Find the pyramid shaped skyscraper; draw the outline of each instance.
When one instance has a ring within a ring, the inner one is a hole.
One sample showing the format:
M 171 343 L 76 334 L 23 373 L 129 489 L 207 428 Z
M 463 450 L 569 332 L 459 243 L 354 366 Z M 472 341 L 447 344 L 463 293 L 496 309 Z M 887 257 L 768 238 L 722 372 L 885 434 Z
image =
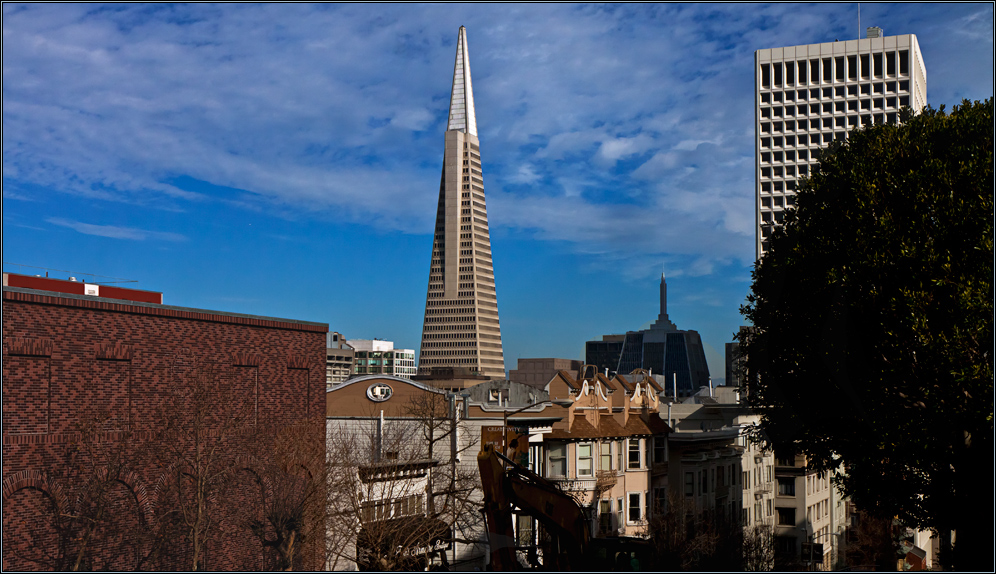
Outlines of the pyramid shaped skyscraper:
M 435 227 L 418 370 L 419 375 L 429 375 L 434 367 L 461 367 L 478 374 L 503 379 L 505 373 L 480 152 L 465 28 L 460 26 L 458 39 Z

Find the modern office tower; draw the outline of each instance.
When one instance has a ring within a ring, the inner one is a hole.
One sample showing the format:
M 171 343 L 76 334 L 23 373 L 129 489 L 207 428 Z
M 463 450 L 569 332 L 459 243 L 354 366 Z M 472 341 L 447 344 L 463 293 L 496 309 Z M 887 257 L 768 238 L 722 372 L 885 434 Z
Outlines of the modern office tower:
M 849 130 L 874 123 L 898 123 L 900 108 L 907 106 L 917 113 L 926 105 L 926 72 L 916 36 L 911 34 L 883 37 L 881 29 L 872 27 L 864 39 L 759 50 L 755 52 L 756 120 L 756 255 L 759 259 L 766 249 L 769 235 L 782 221 L 786 210 L 794 206 L 797 181 L 810 175 L 818 163 L 819 151 L 832 141 L 845 139 Z
M 419 362 L 418 374 L 427 376 L 437 367 L 462 367 L 473 373 L 503 379 L 505 374 L 481 161 L 465 28 L 461 26 L 459 32 L 442 171 Z

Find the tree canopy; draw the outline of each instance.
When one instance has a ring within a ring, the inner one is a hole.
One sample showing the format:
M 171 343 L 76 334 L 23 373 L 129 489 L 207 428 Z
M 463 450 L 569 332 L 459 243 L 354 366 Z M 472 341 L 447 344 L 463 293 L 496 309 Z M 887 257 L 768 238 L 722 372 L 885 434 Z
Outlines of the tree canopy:
M 987 523 L 993 507 L 993 100 L 983 102 L 964 102 L 949 113 L 928 108 L 918 115 L 907 114 L 901 125 L 876 125 L 850 132 L 848 139 L 825 150 L 819 168 L 798 190 L 796 211 L 790 212 L 754 271 L 751 291 L 741 312 L 754 324 L 741 343 L 746 366 L 743 395 L 762 415 L 762 426 L 773 443 L 806 455 L 811 467 L 824 470 L 846 465 L 840 486 L 863 510 L 881 516 L 897 516 L 910 526 L 957 531 L 957 545 L 946 561 L 960 569 L 991 569 L 991 534 L 982 535 L 974 509 L 982 508 Z

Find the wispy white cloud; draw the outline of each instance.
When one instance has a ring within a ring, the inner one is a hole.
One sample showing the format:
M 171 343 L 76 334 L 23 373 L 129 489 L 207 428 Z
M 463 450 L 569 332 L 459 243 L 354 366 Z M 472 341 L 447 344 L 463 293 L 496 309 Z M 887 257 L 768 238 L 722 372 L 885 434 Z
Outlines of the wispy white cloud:
M 850 7 L 830 4 L 675 4 L 458 6 L 426 5 L 277 5 L 271 4 L 3 5 L 3 171 L 5 199 L 31 198 L 23 189 L 45 188 L 95 199 L 181 211 L 192 202 L 214 202 L 267 213 L 341 220 L 428 234 L 434 215 L 457 26 L 467 24 L 491 225 L 529 232 L 537 239 L 563 241 L 604 261 L 653 261 L 676 255 L 695 262 L 696 274 L 728 261 L 749 262 L 753 256 L 753 51 L 760 48 L 851 38 L 856 31 Z M 992 84 L 992 7 L 868 5 L 864 16 L 890 33 L 918 32 L 928 67 L 930 96 L 963 97 Z M 91 225 L 93 234 L 132 239 L 157 237 L 135 229 Z M 225 194 L 182 182 L 184 178 L 237 192 Z M 982 50 L 966 51 L 964 35 L 981 38 Z
M 536 183 L 541 177 L 535 170 L 533 166 L 529 164 L 524 164 L 519 166 L 517 171 L 515 173 L 506 176 L 505 180 L 512 183 L 531 184 Z
M 143 241 L 147 239 L 178 242 L 188 240 L 185 236 L 171 232 L 152 231 L 134 228 L 108 225 L 99 225 L 69 220 L 62 218 L 47 218 L 46 222 L 57 226 L 69 228 L 83 234 L 118 239 Z

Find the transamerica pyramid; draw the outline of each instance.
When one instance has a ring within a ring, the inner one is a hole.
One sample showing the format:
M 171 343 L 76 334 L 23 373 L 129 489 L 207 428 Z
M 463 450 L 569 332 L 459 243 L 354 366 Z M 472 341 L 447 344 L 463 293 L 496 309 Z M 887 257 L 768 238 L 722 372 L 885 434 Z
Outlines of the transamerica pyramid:
M 433 367 L 463 367 L 487 377 L 504 378 L 505 373 L 481 161 L 465 28 L 461 26 L 459 31 L 440 186 L 418 371 L 419 375 L 429 375 Z

